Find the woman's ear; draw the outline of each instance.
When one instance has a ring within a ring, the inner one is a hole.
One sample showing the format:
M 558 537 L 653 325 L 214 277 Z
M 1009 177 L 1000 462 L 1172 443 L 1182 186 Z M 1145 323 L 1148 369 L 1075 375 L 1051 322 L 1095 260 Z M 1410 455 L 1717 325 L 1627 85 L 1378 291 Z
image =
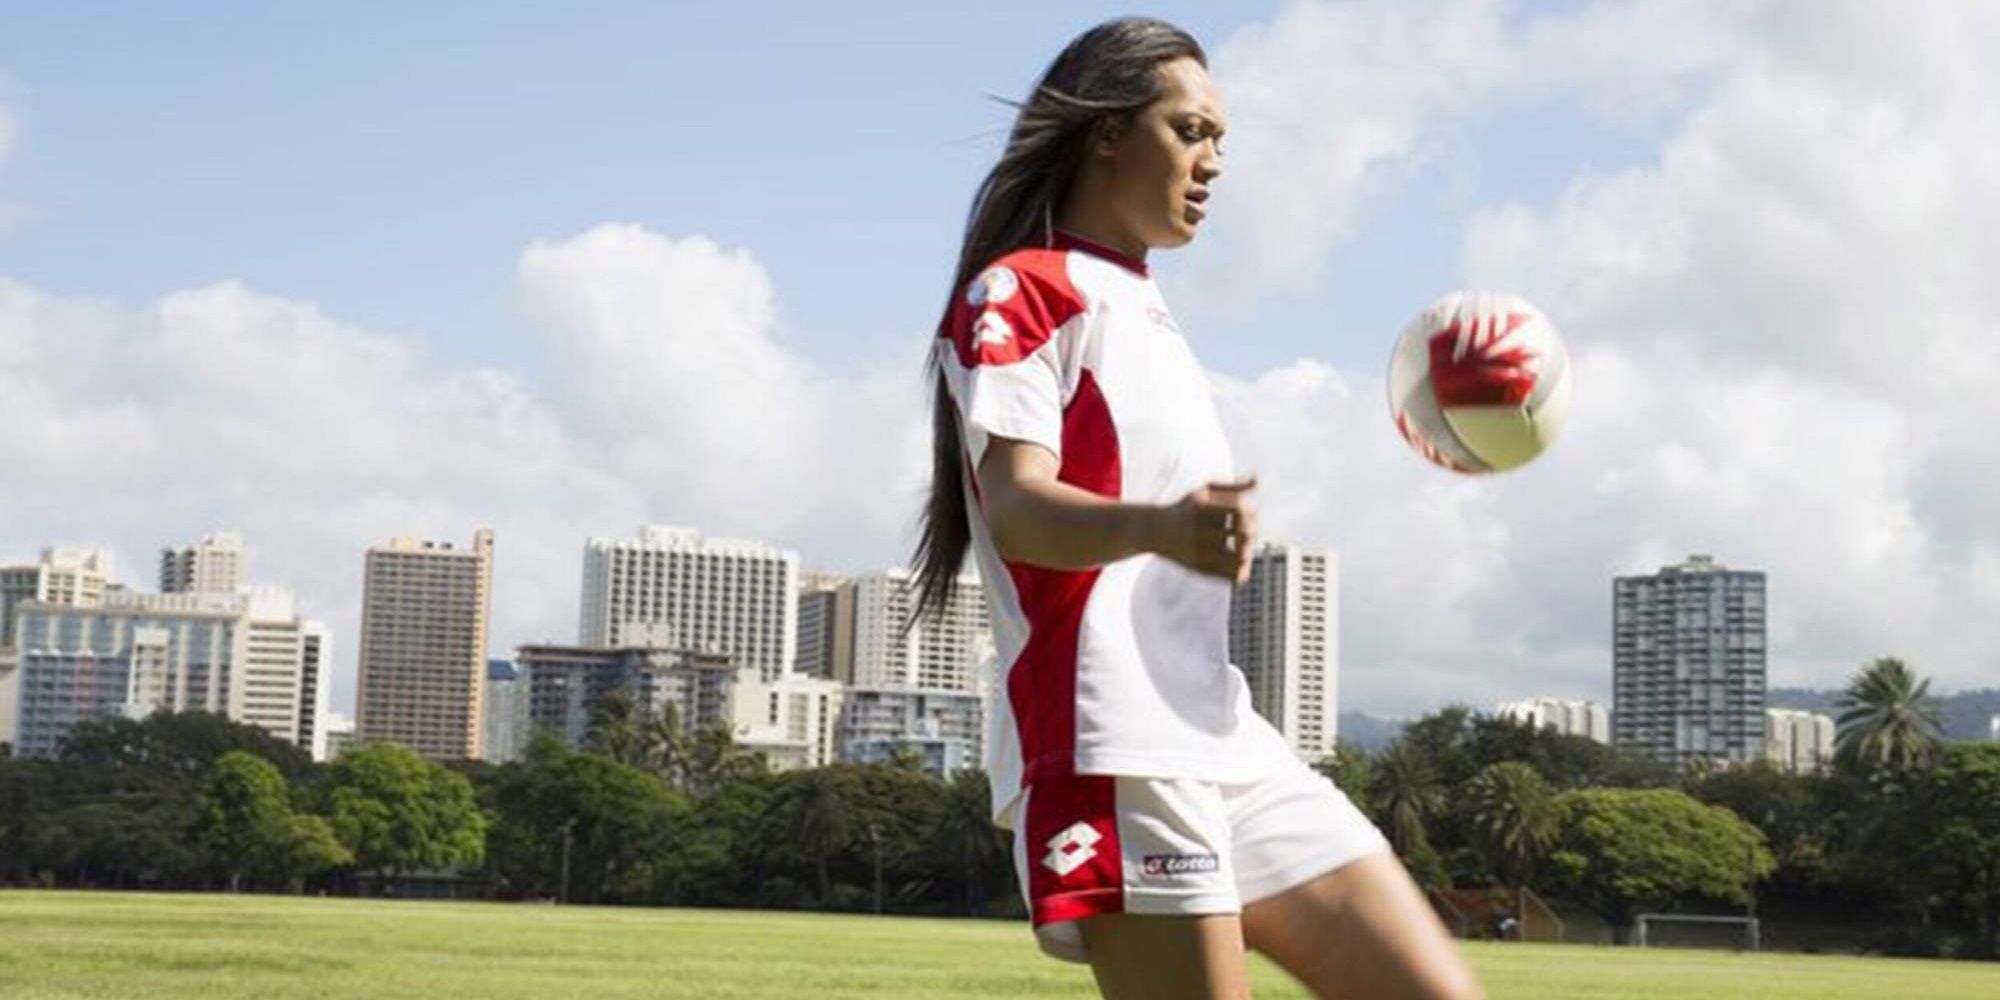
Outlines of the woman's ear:
M 1090 149 L 1095 154 L 1107 157 L 1114 155 L 1127 127 L 1127 122 L 1122 116 L 1108 116 L 1101 119 L 1091 129 Z

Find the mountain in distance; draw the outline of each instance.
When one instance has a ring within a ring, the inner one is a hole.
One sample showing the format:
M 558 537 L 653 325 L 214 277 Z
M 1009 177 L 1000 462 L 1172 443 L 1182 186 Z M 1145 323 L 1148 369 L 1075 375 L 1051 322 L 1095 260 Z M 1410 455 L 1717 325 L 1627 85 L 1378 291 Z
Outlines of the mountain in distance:
M 1337 724 L 1337 737 L 1340 742 L 1353 744 L 1371 752 L 1379 751 L 1388 745 L 1401 731 L 1408 720 L 1373 716 L 1357 710 L 1344 710 L 1339 713 Z

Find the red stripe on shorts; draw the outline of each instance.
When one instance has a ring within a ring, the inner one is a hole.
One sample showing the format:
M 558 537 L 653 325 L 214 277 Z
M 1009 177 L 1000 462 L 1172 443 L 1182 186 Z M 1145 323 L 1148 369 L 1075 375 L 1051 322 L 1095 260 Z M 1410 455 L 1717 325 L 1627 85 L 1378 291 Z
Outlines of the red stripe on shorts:
M 1029 788 L 1024 821 L 1025 849 L 1033 925 L 1038 926 L 1101 914 L 1124 912 L 1124 871 L 1116 818 L 1115 777 L 1045 773 Z

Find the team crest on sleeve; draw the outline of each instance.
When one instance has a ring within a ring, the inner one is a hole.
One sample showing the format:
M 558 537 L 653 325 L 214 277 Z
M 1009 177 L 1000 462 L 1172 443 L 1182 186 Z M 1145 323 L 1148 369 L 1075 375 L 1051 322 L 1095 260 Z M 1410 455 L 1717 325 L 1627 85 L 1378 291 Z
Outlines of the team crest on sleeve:
M 1019 279 L 1011 268 L 1004 266 L 993 266 L 980 273 L 968 286 L 965 295 L 966 304 L 975 309 L 1004 302 L 1013 297 L 1019 289 Z

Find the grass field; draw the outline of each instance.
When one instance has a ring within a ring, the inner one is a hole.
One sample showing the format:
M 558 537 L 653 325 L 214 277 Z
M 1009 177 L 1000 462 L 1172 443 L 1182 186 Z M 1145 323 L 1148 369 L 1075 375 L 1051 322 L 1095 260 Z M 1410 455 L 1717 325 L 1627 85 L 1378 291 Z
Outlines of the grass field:
M 633 998 L 1092 997 L 1087 970 L 1039 957 L 1023 924 L 694 910 L 647 910 L 242 896 L 0 892 L 0 997 L 16 1000 L 146 997 L 161 1000 L 343 1000 L 347 998 Z M 2000 967 L 1967 963 L 1687 951 L 1488 944 L 1469 949 L 1492 998 L 1924 998 L 2000 998 Z M 1258 962 L 1258 997 L 1304 997 L 1281 972 Z

